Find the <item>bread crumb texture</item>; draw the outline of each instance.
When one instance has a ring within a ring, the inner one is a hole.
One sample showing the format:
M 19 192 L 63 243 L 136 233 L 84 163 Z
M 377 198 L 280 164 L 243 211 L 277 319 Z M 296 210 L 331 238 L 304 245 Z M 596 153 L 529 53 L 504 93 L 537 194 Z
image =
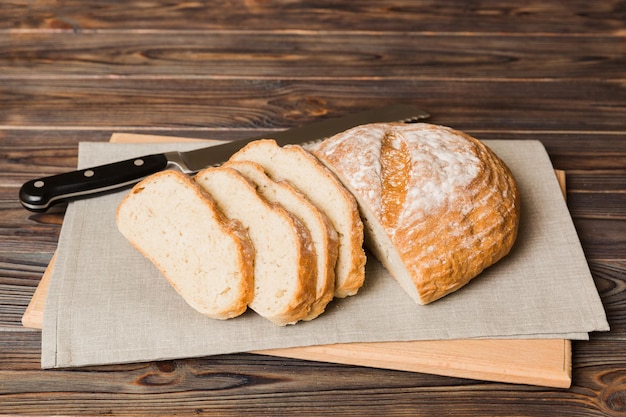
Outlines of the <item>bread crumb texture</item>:
M 327 216 L 338 235 L 338 254 L 335 269 L 335 289 L 334 296 L 342 298 L 356 294 L 364 283 L 366 257 L 363 248 L 363 224 L 359 215 L 357 202 L 354 197 L 342 184 L 333 173 L 321 164 L 319 160 L 299 146 L 295 145 L 278 146 L 274 140 L 265 139 L 252 142 L 233 155 L 230 161 L 252 161 L 258 163 L 274 181 L 286 181 L 303 194 Z
M 195 180 L 206 192 L 214 198 L 219 209 L 229 218 L 239 221 L 246 229 L 255 249 L 254 276 L 254 296 L 249 305 L 257 313 L 278 325 L 292 324 L 307 317 L 315 297 L 316 273 L 316 259 L 308 229 L 293 215 L 281 206 L 269 202 L 259 194 L 256 186 L 236 170 L 228 167 L 206 168 L 195 176 Z
M 215 207 L 214 203 L 185 175 L 175 171 L 165 171 L 147 178 L 135 186 L 120 203 L 117 212 L 117 224 L 120 231 L 134 246 L 154 264 L 189 305 L 203 314 L 216 319 L 228 319 L 242 314 L 246 309 L 252 294 L 254 252 L 250 241 L 240 224 L 228 221 Z

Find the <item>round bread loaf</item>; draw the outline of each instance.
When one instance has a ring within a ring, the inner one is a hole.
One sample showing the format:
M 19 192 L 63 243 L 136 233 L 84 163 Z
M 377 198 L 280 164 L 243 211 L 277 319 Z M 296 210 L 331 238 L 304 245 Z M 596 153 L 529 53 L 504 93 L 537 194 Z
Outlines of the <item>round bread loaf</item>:
M 379 123 L 359 126 L 336 135 L 308 149 L 336 174 L 357 199 L 364 223 L 366 244 L 410 296 L 419 304 L 427 304 L 460 288 L 486 268 L 508 254 L 516 239 L 520 209 L 520 195 L 514 179 L 508 167 L 485 145 L 464 133 L 446 127 L 428 124 Z

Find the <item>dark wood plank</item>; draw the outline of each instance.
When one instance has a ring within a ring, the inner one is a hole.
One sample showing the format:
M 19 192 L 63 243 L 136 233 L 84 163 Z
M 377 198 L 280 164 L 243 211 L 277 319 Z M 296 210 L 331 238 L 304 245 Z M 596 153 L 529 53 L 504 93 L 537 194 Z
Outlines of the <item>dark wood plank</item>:
M 594 192 L 609 193 L 618 193 L 623 194 L 624 189 L 626 182 L 626 169 L 623 171 L 618 169 L 612 170 L 595 170 L 592 169 L 588 170 L 569 171 L 567 184 L 571 193 L 590 193 Z M 589 159 L 596 161 L 599 157 L 595 156 Z M 618 209 L 624 209 L 623 205 L 620 207 L 614 206 Z M 617 156 L 617 151 L 612 155 Z M 626 165 L 621 166 L 626 167 Z
M 33 213 L 25 210 L 19 203 L 17 187 L 0 187 L 0 253 L 9 255 L 13 252 L 18 253 L 21 261 L 25 261 L 30 254 L 44 251 L 53 251 L 57 241 L 63 214 L 57 210 L 52 210 L 46 213 Z M 26 242 L 30 243 L 30 250 Z
M 106 366 L 69 370 L 38 371 L 38 335 L 34 332 L 13 332 L 0 341 L 0 396 L 4 413 L 18 413 L 26 408 L 37 414 L 65 414 L 184 415 L 207 413 L 223 415 L 256 415 L 264 413 L 275 415 L 291 415 L 298 413 L 321 415 L 439 415 L 464 403 L 463 415 L 539 415 L 545 410 L 567 410 L 568 415 L 618 414 L 624 405 L 619 401 L 623 388 L 624 362 L 617 360 L 607 362 L 606 357 L 623 358 L 626 354 L 624 343 L 607 341 L 576 342 L 573 346 L 579 360 L 574 361 L 574 386 L 569 390 L 557 390 L 514 385 L 492 384 L 455 378 L 309 362 L 244 354 L 161 362 Z M 328 405 L 326 398 L 330 391 L 334 402 Z
M 610 217 L 605 219 L 591 218 L 575 218 L 574 223 L 580 238 L 583 244 L 583 249 L 587 257 L 591 259 L 623 259 L 626 252 L 626 222 L 622 219 L 611 219 Z
M 26 173 L 30 176 L 37 176 L 39 172 L 43 171 L 52 172 L 60 172 L 76 167 L 78 144 L 74 143 L 65 147 L 58 147 L 54 148 L 28 147 L 25 146 L 13 147 L 6 146 L 0 153 L 2 160 L 1 166 L 4 170 L 4 174 L 0 186 L 17 186 L 19 179 L 14 178 L 15 172 Z
M 10 54 L 0 55 L 0 79 L 134 77 L 161 79 L 165 78 L 322 79 L 342 78 L 357 79 L 416 79 L 442 83 L 454 78 L 523 79 L 596 79 L 599 73 L 604 80 L 621 79 L 626 61 L 626 44 L 621 36 L 597 36 L 585 38 L 536 34 L 526 36 L 524 41 L 498 34 L 468 36 L 464 33 L 442 36 L 420 33 L 400 33 L 338 32 L 333 34 L 301 32 L 289 33 L 265 31 L 254 34 L 255 42 L 247 42 L 251 35 L 247 32 L 168 33 L 158 32 L 121 32 L 60 33 L 54 32 L 17 33 L 0 39 L 0 50 L 11 50 Z
M 322 118 L 397 102 L 416 103 L 432 112 L 431 122 L 450 125 L 462 130 L 561 130 L 589 132 L 596 131 L 623 132 L 624 109 L 622 103 L 626 101 L 626 88 L 623 82 L 598 80 L 588 81 L 582 86 L 575 82 L 561 81 L 455 80 L 436 82 L 417 80 L 325 80 L 321 82 L 302 80 L 262 80 L 255 82 L 240 80 L 185 80 L 175 79 L 158 81 L 141 79 L 73 80 L 59 79 L 53 83 L 43 80 L 23 80 L 18 83 L 0 80 L 0 96 L 5 97 L 0 115 L 0 127 L 30 126 L 34 127 L 119 129 L 124 130 L 139 128 L 176 128 L 180 125 L 207 128 L 267 129 L 286 128 Z
M 595 283 L 602 298 L 605 309 L 611 330 L 609 333 L 597 334 L 596 337 L 606 340 L 617 340 L 626 341 L 626 260 L 620 258 L 613 260 L 589 260 L 590 268 L 594 276 Z
M 542 142 L 550 156 L 552 162 L 555 168 L 568 171 L 568 190 L 570 184 L 571 174 L 582 175 L 587 171 L 601 171 L 596 173 L 590 172 L 589 176 L 602 175 L 602 179 L 610 182 L 614 190 L 623 188 L 624 183 L 620 181 L 620 173 L 626 166 L 626 144 L 623 131 L 583 131 L 569 130 L 566 125 L 562 130 L 556 130 L 548 131 L 539 129 L 533 130 L 487 130 L 479 128 L 473 129 L 466 129 L 467 132 L 480 139 L 538 140 Z M 541 117 L 537 122 L 543 121 L 545 117 Z M 572 184 L 576 187 L 576 181 Z M 615 175 L 615 179 L 610 179 Z
M 616 193 L 606 192 L 602 193 L 592 192 L 573 192 L 568 194 L 568 200 L 570 204 L 572 215 L 576 218 L 581 218 L 603 220 L 626 220 L 626 194 L 621 192 Z M 626 181 L 626 175 L 621 176 L 622 181 Z M 617 180 L 621 177 L 617 175 Z M 626 250 L 626 247 L 621 248 Z
M 88 5 L 78 0 L 59 2 L 19 0 L 4 1 L 0 15 L 0 29 L 41 29 L 79 32 L 97 29 L 157 30 L 214 30 L 218 29 L 259 30 L 321 30 L 459 32 L 578 34 L 618 33 L 624 29 L 625 15 L 623 2 L 618 0 L 591 2 L 580 0 L 562 2 L 555 0 L 518 2 L 510 0 L 466 1 L 461 4 L 454 0 L 426 1 L 396 0 L 392 2 L 382 2 L 374 0 L 359 0 L 342 3 L 324 0 L 302 2 L 280 1 L 247 1 L 243 2 L 213 1 L 209 4 L 201 2 L 180 2 L 173 0 L 131 1 L 90 1 Z

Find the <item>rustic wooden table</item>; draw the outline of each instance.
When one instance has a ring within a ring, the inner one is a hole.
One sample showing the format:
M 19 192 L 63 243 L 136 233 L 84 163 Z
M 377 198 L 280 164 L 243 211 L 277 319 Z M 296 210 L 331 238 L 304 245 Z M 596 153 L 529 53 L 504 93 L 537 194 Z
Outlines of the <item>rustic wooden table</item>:
M 67 0 L 55 1 L 8 0 L 0 7 L 0 414 L 67 415 L 292 415 L 297 414 L 330 415 L 626 415 L 626 1 L 465 1 L 359 0 L 341 3 L 321 1 L 216 1 L 212 2 Z M 431 122 L 459 128 L 481 139 L 538 139 L 544 143 L 556 168 L 567 171 L 568 204 L 612 328 L 609 333 L 593 334 L 588 342 L 573 342 L 573 381 L 570 389 L 554 389 L 244 354 L 138 364 L 44 371 L 39 368 L 41 333 L 21 327 L 20 319 L 58 243 L 62 212 L 35 215 L 21 208 L 16 197 L 21 183 L 34 177 L 62 172 L 75 167 L 78 141 L 106 141 L 114 131 L 219 139 L 239 139 L 394 102 L 409 102 L 432 112 Z

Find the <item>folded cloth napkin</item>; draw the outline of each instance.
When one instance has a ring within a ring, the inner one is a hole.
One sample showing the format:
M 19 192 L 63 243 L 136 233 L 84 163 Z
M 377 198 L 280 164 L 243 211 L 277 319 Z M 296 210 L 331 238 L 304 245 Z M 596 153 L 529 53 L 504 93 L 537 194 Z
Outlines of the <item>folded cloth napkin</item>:
M 430 305 L 420 307 L 409 297 L 372 256 L 368 256 L 365 285 L 356 296 L 331 302 L 326 312 L 315 320 L 285 327 L 277 327 L 250 311 L 233 320 L 219 321 L 204 317 L 187 305 L 150 262 L 135 250 L 118 231 L 115 224 L 116 207 L 127 191 L 71 203 L 68 207 L 62 229 L 45 310 L 42 346 L 42 366 L 46 368 L 118 363 L 200 356 L 256 350 L 335 343 L 476 338 L 541 338 L 586 339 L 590 331 L 608 331 L 606 316 L 546 151 L 538 141 L 485 141 L 510 167 L 518 183 L 522 198 L 521 220 L 518 239 L 511 253 L 460 290 Z M 81 168 L 161 151 L 191 149 L 200 145 L 187 143 L 141 144 L 80 143 L 78 164 Z

